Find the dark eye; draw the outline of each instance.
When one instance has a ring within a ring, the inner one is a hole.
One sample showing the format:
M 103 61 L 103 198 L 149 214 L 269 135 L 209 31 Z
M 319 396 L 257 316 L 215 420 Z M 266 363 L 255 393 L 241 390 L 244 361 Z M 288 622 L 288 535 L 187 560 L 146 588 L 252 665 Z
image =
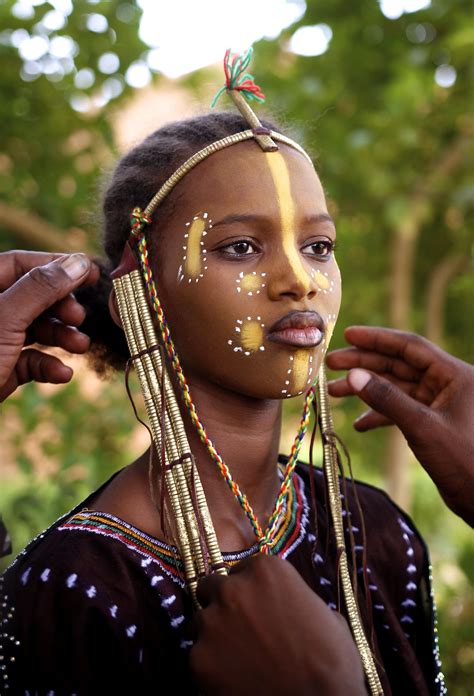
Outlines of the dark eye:
M 256 250 L 253 245 L 249 241 L 245 240 L 239 240 L 219 249 L 227 255 L 232 256 L 238 256 L 249 255 L 255 252 Z
M 321 259 L 325 259 L 329 258 L 332 254 L 335 248 L 335 243 L 330 240 L 319 240 L 307 245 L 302 249 L 303 253 L 308 255 L 317 257 Z

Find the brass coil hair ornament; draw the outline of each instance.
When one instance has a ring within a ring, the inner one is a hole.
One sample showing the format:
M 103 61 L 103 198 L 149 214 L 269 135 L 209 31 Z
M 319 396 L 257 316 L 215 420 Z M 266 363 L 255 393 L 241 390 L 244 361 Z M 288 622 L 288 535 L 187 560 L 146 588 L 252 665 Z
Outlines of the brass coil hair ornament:
M 383 696 L 383 692 L 371 650 L 364 632 L 350 577 L 344 536 L 342 510 L 340 497 L 339 476 L 336 443 L 333 433 L 333 421 L 329 403 L 326 374 L 324 364 L 319 371 L 318 387 L 321 428 L 321 435 L 323 442 L 323 464 L 327 480 L 329 504 L 336 542 L 339 561 L 339 574 L 352 633 L 359 652 L 370 691 L 373 696 Z
M 258 132 L 251 130 L 245 130 L 218 140 L 197 152 L 189 158 L 170 176 L 153 197 L 143 212 L 143 216 L 149 219 L 154 211 L 157 207 L 171 191 L 182 178 L 198 164 L 212 154 L 232 145 L 248 140 L 257 140 Z M 274 140 L 281 142 L 294 149 L 304 156 L 309 163 L 314 166 L 310 157 L 300 145 L 291 139 L 275 131 L 268 131 L 269 136 Z
M 164 451 L 163 474 L 167 493 L 168 515 L 171 520 L 184 570 L 185 580 L 197 606 L 196 591 L 198 579 L 204 575 L 209 567 L 221 574 L 227 574 L 197 469 L 194 464 L 181 415 L 170 379 L 158 350 L 149 350 L 159 343 L 153 324 L 140 270 L 134 270 L 129 273 L 115 278 L 113 284 L 120 316 L 142 391 L 154 443 L 157 451 Z M 162 379 L 164 383 L 164 405 L 161 390 Z M 204 531 L 204 541 L 200 532 L 200 526 Z

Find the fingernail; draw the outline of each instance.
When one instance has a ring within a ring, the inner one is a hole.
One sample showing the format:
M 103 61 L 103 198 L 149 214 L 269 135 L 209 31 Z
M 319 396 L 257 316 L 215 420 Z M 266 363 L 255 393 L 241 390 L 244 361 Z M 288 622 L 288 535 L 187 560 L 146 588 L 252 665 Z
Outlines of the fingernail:
M 71 280 L 77 280 L 84 276 L 89 269 L 90 263 L 86 255 L 80 253 L 76 253 L 68 256 L 60 262 L 60 264 Z
M 355 392 L 359 392 L 364 389 L 367 384 L 370 380 L 372 376 L 369 372 L 358 368 L 351 370 L 348 374 L 348 380 L 350 385 Z

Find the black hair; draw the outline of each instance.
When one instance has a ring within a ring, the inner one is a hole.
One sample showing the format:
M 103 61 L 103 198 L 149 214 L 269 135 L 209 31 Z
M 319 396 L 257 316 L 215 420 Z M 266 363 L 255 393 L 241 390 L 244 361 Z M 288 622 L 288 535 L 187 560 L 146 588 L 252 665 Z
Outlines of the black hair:
M 99 374 L 105 374 L 111 369 L 124 369 L 128 354 L 124 333 L 113 321 L 108 310 L 108 300 L 111 289 L 110 272 L 119 264 L 125 244 L 130 234 L 130 212 L 137 206 L 143 210 L 161 186 L 185 160 L 195 153 L 213 142 L 232 134 L 246 130 L 250 127 L 240 114 L 228 112 L 215 112 L 165 125 L 151 134 L 142 142 L 130 150 L 117 164 L 103 195 L 103 236 L 102 243 L 106 258 L 97 261 L 101 269 L 100 282 L 93 287 L 83 287 L 76 292 L 76 296 L 86 309 L 86 319 L 80 329 L 91 337 L 90 356 L 94 367 Z M 173 203 L 173 192 L 159 206 L 160 214 L 165 213 Z M 273 130 L 282 130 L 269 121 L 261 120 L 264 126 Z M 153 253 L 153 236 L 150 236 L 150 248 Z

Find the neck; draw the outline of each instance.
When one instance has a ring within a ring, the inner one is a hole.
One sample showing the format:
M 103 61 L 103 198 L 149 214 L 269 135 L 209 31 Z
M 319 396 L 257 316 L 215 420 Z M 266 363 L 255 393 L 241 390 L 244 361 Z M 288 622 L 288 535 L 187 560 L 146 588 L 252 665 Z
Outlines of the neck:
M 261 526 L 265 528 L 273 508 L 280 485 L 276 467 L 277 463 L 281 425 L 281 402 L 274 400 L 260 400 L 243 396 L 190 376 L 189 384 L 199 418 L 206 428 L 206 432 L 231 472 L 233 478 L 247 498 Z M 201 441 L 187 411 L 183 416 L 191 450 L 195 457 L 220 545 L 223 550 L 238 550 L 255 542 L 256 538 L 249 521 L 206 448 Z

